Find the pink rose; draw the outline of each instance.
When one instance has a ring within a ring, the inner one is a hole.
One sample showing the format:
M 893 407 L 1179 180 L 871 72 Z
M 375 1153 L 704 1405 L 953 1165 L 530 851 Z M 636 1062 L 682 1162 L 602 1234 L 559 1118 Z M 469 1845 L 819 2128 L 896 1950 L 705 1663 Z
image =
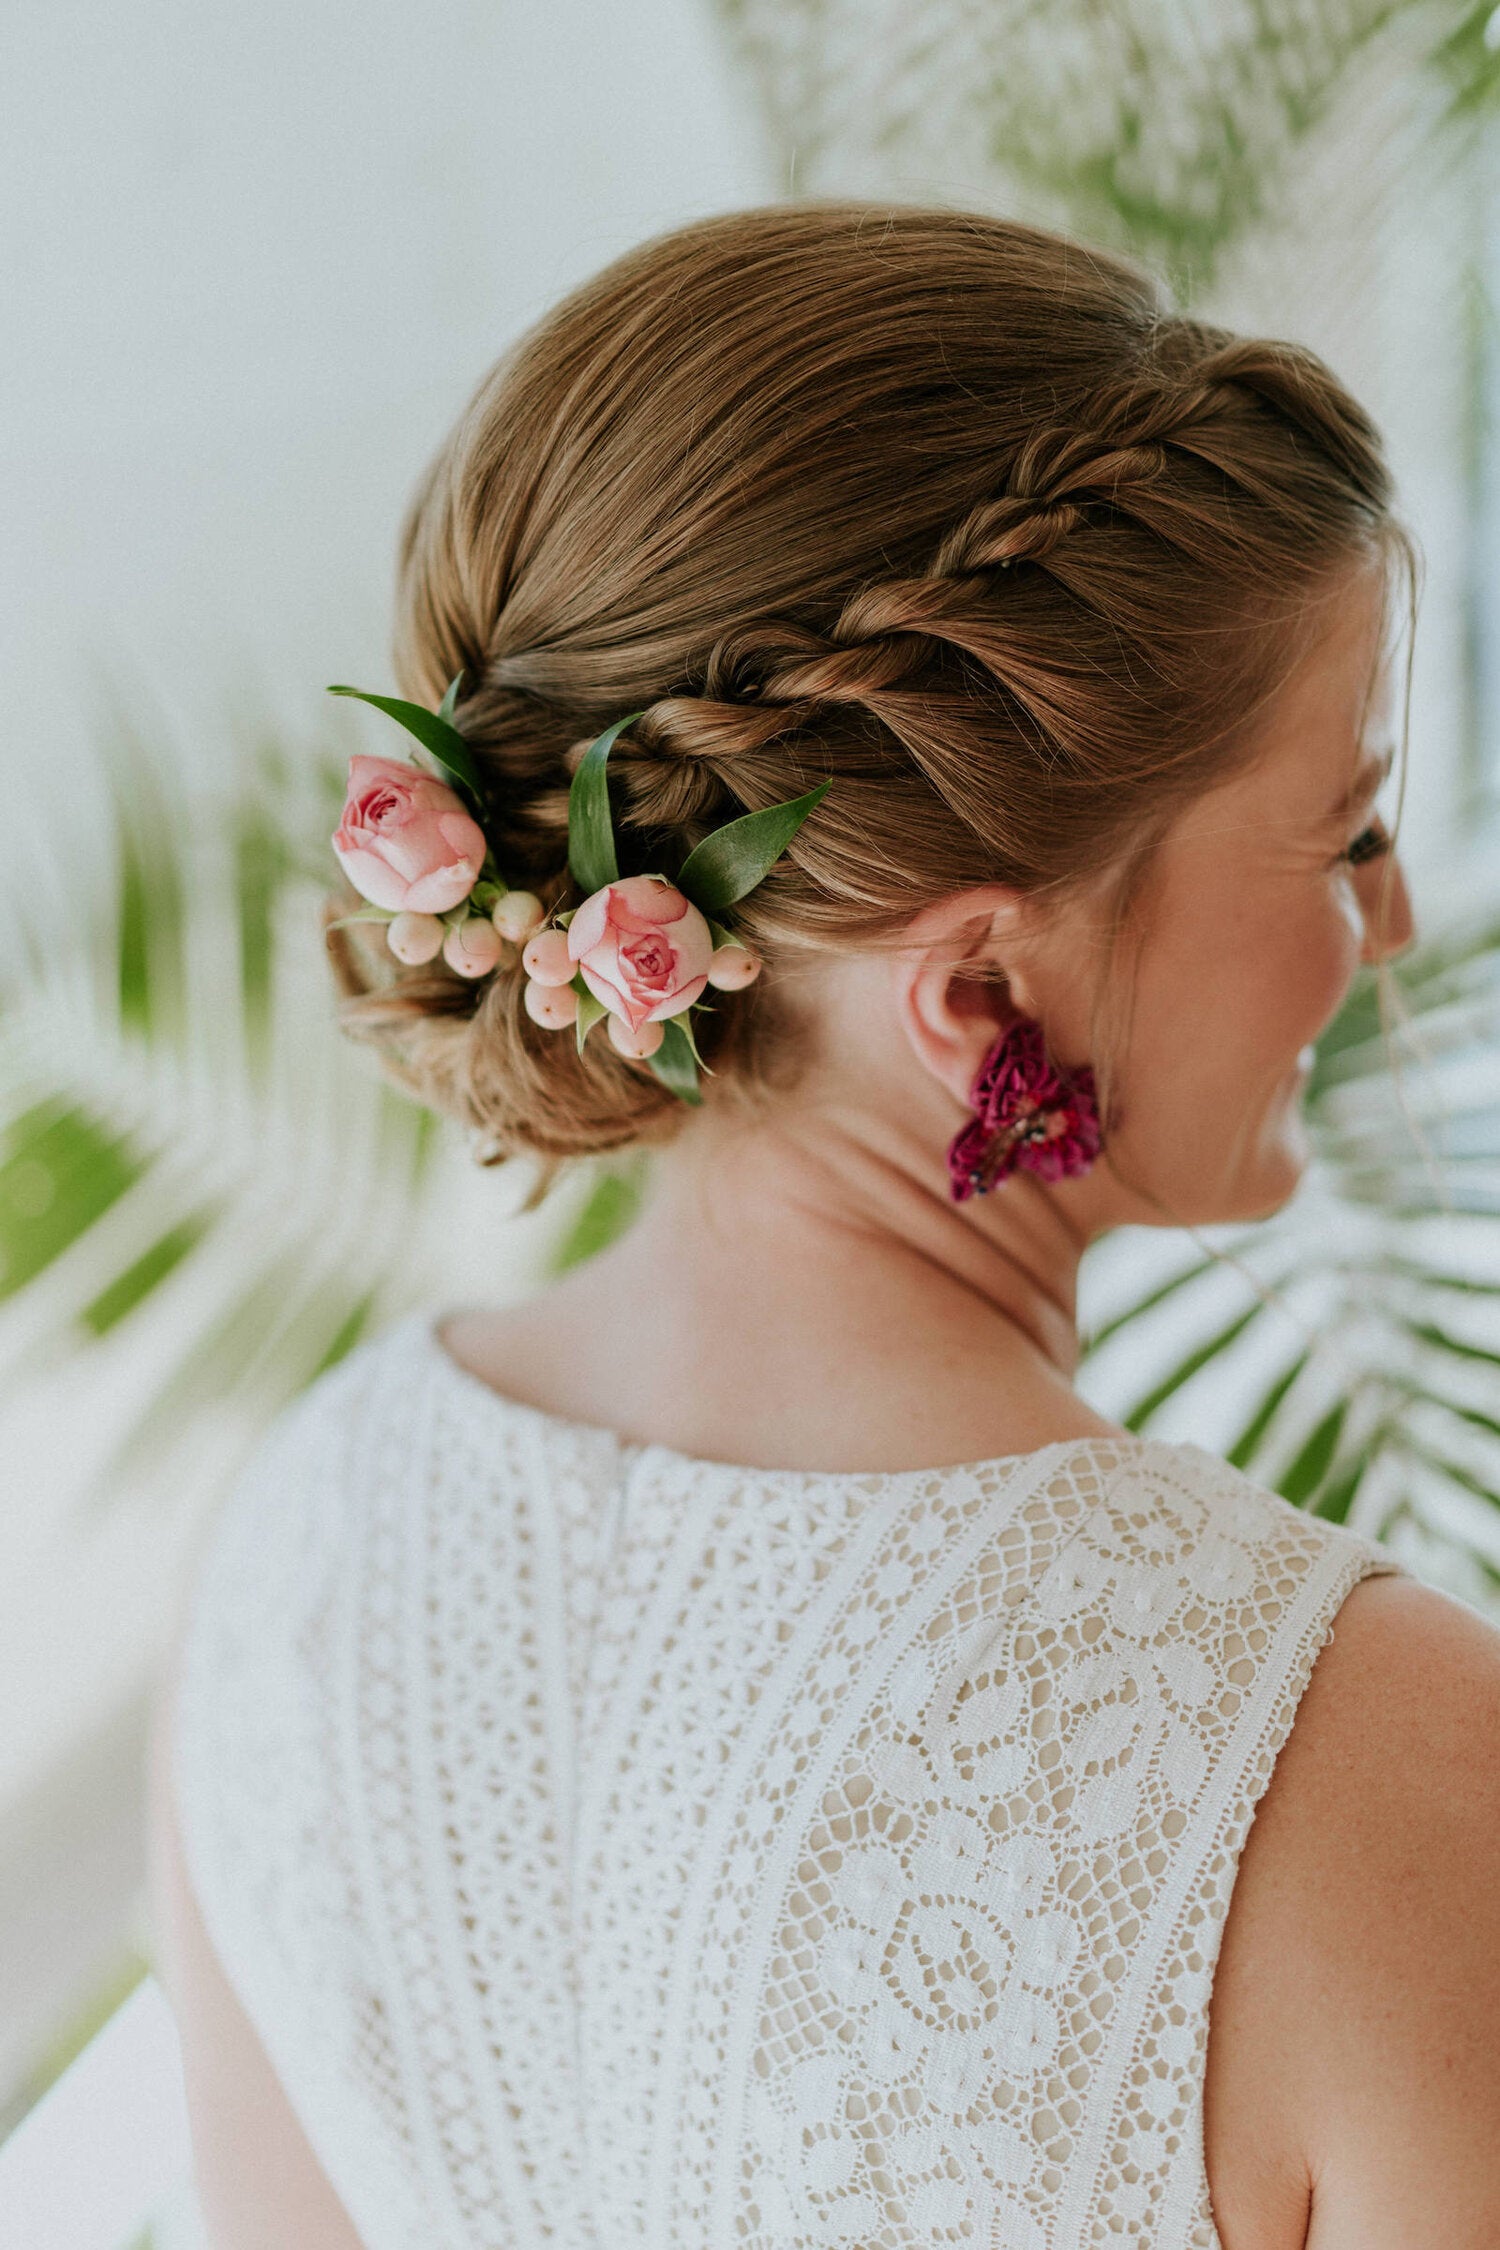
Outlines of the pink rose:
M 668 1018 L 686 1010 L 704 991 L 714 943 L 705 918 L 676 887 L 658 876 L 636 876 L 611 884 L 589 896 L 576 911 L 567 930 L 567 950 L 594 996 L 635 1031 L 644 1023 Z
M 407 763 L 356 754 L 350 761 L 346 803 L 332 846 L 352 886 L 371 903 L 395 912 L 443 913 L 467 897 L 482 869 L 487 849 L 483 833 L 452 788 Z

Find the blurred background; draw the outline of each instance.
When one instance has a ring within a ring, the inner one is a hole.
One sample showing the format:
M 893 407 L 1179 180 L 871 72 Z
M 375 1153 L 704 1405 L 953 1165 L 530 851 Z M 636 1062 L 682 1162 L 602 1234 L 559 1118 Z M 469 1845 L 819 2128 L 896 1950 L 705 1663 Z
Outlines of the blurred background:
M 1497 212 L 1500 9 L 1415 0 L 497 0 L 220 8 L 13 0 L 0 23 L 0 558 L 0 1886 L 0 2242 L 106 2250 L 195 2240 L 187 2200 L 161 2194 L 182 2159 L 169 2030 L 151 1984 L 141 1820 L 144 1711 L 198 1543 L 236 1465 L 277 1408 L 362 1336 L 411 1306 L 518 1295 L 628 1219 L 638 1174 L 582 1172 L 524 1218 L 525 1179 L 478 1171 L 456 1139 L 385 1088 L 334 1033 L 315 914 L 348 751 L 390 748 L 379 721 L 322 695 L 330 678 L 384 687 L 391 555 L 406 492 L 482 371 L 539 312 L 630 243 L 695 215 L 833 192 L 999 209 L 1138 256 L 1203 316 L 1312 344 L 1381 421 L 1427 568 L 1415 654 L 1403 839 L 1425 933 L 1394 1030 L 1362 987 L 1326 1038 L 1311 1096 L 1319 1159 L 1295 1206 L 1266 1228 L 1210 1240 L 1135 1234 L 1099 1246 L 1087 1277 L 1090 1394 L 1136 1427 L 1214 1445 L 1298 1503 L 1387 1539 L 1423 1576 L 1500 1615 L 1500 235 Z

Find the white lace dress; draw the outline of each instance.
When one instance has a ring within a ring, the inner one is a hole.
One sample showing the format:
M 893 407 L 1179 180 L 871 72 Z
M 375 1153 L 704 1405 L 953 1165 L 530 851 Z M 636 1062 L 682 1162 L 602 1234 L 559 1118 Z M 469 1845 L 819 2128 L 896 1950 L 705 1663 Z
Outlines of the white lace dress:
M 1213 2250 L 1200 2108 L 1210 1985 L 1240 1847 L 1312 1666 L 1350 1587 L 1393 1564 L 1374 1547 L 1299 1513 L 1193 1446 L 1092 1439 L 969 1466 L 885 1474 L 766 1472 L 704 1462 L 504 1400 L 456 1365 L 421 1318 L 354 1352 L 281 1419 L 217 1524 L 196 1586 L 178 1691 L 174 1779 L 188 1863 L 211 1937 L 317 2154 L 370 2250 L 704 2250 L 961 2245 L 1010 2250 L 1146 2243 L 1156 2250 Z

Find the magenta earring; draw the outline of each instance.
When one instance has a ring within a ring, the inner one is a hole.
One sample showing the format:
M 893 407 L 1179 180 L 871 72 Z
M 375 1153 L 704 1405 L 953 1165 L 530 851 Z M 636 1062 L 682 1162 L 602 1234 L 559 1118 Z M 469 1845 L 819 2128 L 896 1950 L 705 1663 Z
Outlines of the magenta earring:
M 974 1081 L 969 1098 L 975 1114 L 954 1137 L 947 1152 L 951 1199 L 958 1202 L 989 1191 L 1018 1168 L 1026 1169 L 1049 1182 L 1086 1173 L 1099 1155 L 1102 1143 L 1093 1071 L 1085 1067 L 1061 1074 L 1048 1058 L 1043 1035 L 1037 1023 L 1020 1017 L 993 1042 Z

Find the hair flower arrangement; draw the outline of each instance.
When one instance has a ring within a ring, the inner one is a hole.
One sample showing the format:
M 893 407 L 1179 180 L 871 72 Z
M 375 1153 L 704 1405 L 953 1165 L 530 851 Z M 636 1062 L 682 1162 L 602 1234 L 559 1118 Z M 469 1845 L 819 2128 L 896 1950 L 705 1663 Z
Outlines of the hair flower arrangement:
M 690 1103 L 700 1102 L 698 1053 L 690 1018 L 706 989 L 739 990 L 759 975 L 760 959 L 719 919 L 758 885 L 832 785 L 831 777 L 795 799 L 738 817 L 703 838 L 672 876 L 650 871 L 621 876 L 609 803 L 606 762 L 615 741 L 642 713 L 617 720 L 590 744 L 573 776 L 569 796 L 569 872 L 585 895 L 578 907 L 549 916 L 538 896 L 504 883 L 485 835 L 483 787 L 474 759 L 452 720 L 462 673 L 450 685 L 437 711 L 342 685 L 328 691 L 367 702 L 398 721 L 443 769 L 441 779 L 408 762 L 356 755 L 350 761 L 346 802 L 332 846 L 349 881 L 376 912 L 347 919 L 385 921 L 392 954 L 410 966 L 442 957 L 457 974 L 478 980 L 499 966 L 506 944 L 522 947 L 527 1014 L 547 1028 L 574 1027 L 578 1051 L 601 1017 L 617 1052 L 647 1062 L 669 1090 Z

